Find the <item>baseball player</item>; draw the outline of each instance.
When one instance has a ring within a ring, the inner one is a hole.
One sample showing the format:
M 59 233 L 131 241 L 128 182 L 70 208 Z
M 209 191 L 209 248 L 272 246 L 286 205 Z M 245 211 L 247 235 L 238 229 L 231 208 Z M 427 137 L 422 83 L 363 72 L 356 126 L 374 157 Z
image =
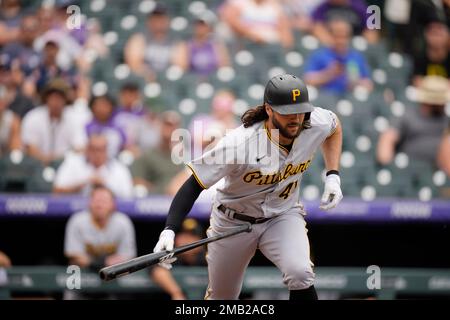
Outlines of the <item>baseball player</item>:
M 342 144 L 342 130 L 338 119 L 333 112 L 313 106 L 309 101 L 307 88 L 301 78 L 286 74 L 272 78 L 266 85 L 263 105 L 249 110 L 242 116 L 242 125 L 224 136 L 214 148 L 188 164 L 193 173 L 175 195 L 168 214 L 165 229 L 161 233 L 153 252 L 173 249 L 175 234 L 201 192 L 224 177 L 224 186 L 218 189 L 213 205 L 208 236 L 213 236 L 245 223 L 252 223 L 252 231 L 208 244 L 207 255 L 209 282 L 205 299 L 238 299 L 245 271 L 257 248 L 279 268 L 283 275 L 283 280 L 290 291 L 290 300 L 317 300 L 317 295 L 314 286 L 314 275 L 304 217 L 306 213 L 300 201 L 300 182 L 303 174 L 308 168 L 317 149 L 321 147 L 327 171 L 320 209 L 328 210 L 335 207 L 343 197 L 340 186 L 339 166 Z M 274 149 L 260 147 L 261 141 L 275 148 L 275 152 L 267 152 Z M 173 259 L 164 262 L 167 268 L 171 267 Z

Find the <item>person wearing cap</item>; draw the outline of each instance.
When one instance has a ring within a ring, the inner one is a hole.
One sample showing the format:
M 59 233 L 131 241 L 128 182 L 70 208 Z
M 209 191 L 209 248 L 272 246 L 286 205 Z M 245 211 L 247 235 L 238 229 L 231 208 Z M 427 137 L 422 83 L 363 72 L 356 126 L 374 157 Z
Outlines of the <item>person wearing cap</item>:
M 149 80 L 154 80 L 158 73 L 165 71 L 172 61 L 173 57 L 174 41 L 169 33 L 170 19 L 166 6 L 161 3 L 156 3 L 155 8 L 147 15 L 146 31 L 143 33 L 137 33 L 131 36 L 124 48 L 124 58 L 126 63 L 135 74 L 142 76 Z
M 205 235 L 205 233 L 198 221 L 192 218 L 188 218 L 183 222 L 181 231 L 177 235 L 175 239 L 175 246 L 178 247 L 192 243 L 201 240 Z M 201 246 L 183 253 L 181 254 L 175 263 L 176 265 L 187 266 L 206 266 L 205 253 L 206 255 L 205 246 Z
M 420 160 L 426 162 L 432 166 L 436 166 L 436 159 L 438 148 L 440 141 L 448 122 L 448 118 L 445 113 L 445 106 L 450 100 L 450 92 L 447 79 L 437 76 L 425 76 L 421 82 L 420 86 L 416 88 L 415 97 L 415 101 L 419 103 L 419 107 L 411 106 L 406 109 L 404 115 L 400 117 L 394 117 L 391 121 L 390 127 L 380 135 L 377 148 L 377 159 L 380 164 L 385 165 L 391 163 L 395 156 L 396 152 L 402 152 L 415 160 Z
M 21 134 L 26 153 L 46 164 L 52 163 L 54 161 L 60 161 L 69 150 L 81 151 L 86 146 L 86 136 L 83 129 L 74 118 L 74 113 L 72 109 L 66 106 L 69 104 L 68 96 L 69 86 L 63 79 L 56 78 L 48 83 L 42 93 L 42 100 L 44 105 L 34 108 L 26 114 L 23 120 Z
M 224 178 L 224 185 L 218 188 L 213 202 L 208 237 L 215 236 L 243 224 L 251 224 L 252 231 L 209 243 L 207 249 L 209 283 L 205 299 L 238 299 L 242 285 L 245 271 L 257 248 L 282 272 L 284 282 L 290 292 L 290 300 L 317 300 L 317 295 L 314 286 L 314 275 L 304 217 L 306 213 L 300 199 L 300 184 L 303 173 L 308 170 L 316 151 L 321 148 L 327 170 L 320 209 L 327 210 L 336 207 L 343 197 L 340 186 L 339 163 L 342 146 L 342 128 L 336 115 L 331 111 L 313 106 L 309 101 L 308 90 L 304 82 L 296 76 L 288 74 L 274 76 L 266 85 L 263 104 L 247 111 L 241 118 L 242 125 L 226 134 L 213 148 L 187 164 L 192 174 L 177 192 L 169 209 L 165 228 L 161 233 L 153 252 L 173 249 L 175 236 L 181 229 L 182 223 L 202 191 Z M 169 269 L 176 258 L 165 260 L 161 265 Z
M 192 38 L 186 42 L 180 43 L 177 48 L 174 59 L 174 64 L 179 66 L 185 71 L 193 73 L 202 76 L 207 76 L 216 71 L 219 67 L 229 66 L 229 55 L 226 46 L 213 38 L 213 34 L 215 21 L 214 13 L 207 11 L 196 18 L 194 22 Z

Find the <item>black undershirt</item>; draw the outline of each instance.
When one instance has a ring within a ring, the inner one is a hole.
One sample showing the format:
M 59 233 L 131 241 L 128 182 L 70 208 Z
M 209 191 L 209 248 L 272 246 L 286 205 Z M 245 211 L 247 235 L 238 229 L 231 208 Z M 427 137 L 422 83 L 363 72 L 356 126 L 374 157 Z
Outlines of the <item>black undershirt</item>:
M 280 145 L 289 151 L 290 152 L 292 148 L 293 144 L 294 141 L 293 140 L 290 144 L 286 145 Z

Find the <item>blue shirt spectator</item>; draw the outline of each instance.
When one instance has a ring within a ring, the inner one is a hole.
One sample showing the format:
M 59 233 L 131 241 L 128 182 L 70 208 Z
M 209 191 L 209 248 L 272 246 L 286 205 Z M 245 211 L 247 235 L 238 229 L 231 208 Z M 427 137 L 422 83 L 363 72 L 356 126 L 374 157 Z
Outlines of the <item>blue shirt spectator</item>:
M 333 41 L 330 47 L 321 48 L 311 54 L 305 68 L 305 80 L 307 84 L 316 86 L 335 94 L 342 95 L 357 86 L 363 86 L 370 90 L 372 89 L 372 85 L 369 68 L 363 55 L 350 47 L 350 42 L 352 33 L 350 24 L 344 20 L 332 20 L 328 25 L 330 31 L 332 35 Z
M 321 48 L 314 52 L 311 56 L 306 66 L 305 72 L 307 73 L 325 70 L 335 64 L 339 66 L 339 68 L 343 68 L 343 72 L 329 82 L 322 85 L 321 88 L 328 91 L 339 94 L 345 93 L 353 81 L 363 78 L 369 78 L 370 76 L 369 68 L 364 58 L 360 53 L 353 49 L 351 49 L 346 53 L 342 55 L 329 48 Z

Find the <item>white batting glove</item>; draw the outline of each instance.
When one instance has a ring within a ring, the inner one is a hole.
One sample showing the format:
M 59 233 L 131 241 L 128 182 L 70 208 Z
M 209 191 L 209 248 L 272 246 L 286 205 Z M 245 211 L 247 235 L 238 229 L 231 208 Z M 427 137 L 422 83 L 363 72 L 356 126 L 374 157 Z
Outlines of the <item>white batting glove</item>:
M 331 174 L 326 177 L 325 182 L 324 192 L 322 196 L 321 201 L 320 209 L 324 210 L 328 210 L 336 207 L 338 203 L 342 200 L 343 196 L 340 186 L 340 176 L 335 174 Z
M 159 240 L 153 250 L 154 254 L 155 253 L 167 250 L 169 251 L 173 250 L 174 246 L 174 244 L 175 234 L 173 230 L 167 229 L 162 231 L 159 237 Z M 164 261 L 159 263 L 160 266 L 168 270 L 172 269 L 172 263 L 176 261 L 177 259 L 175 256 Z

